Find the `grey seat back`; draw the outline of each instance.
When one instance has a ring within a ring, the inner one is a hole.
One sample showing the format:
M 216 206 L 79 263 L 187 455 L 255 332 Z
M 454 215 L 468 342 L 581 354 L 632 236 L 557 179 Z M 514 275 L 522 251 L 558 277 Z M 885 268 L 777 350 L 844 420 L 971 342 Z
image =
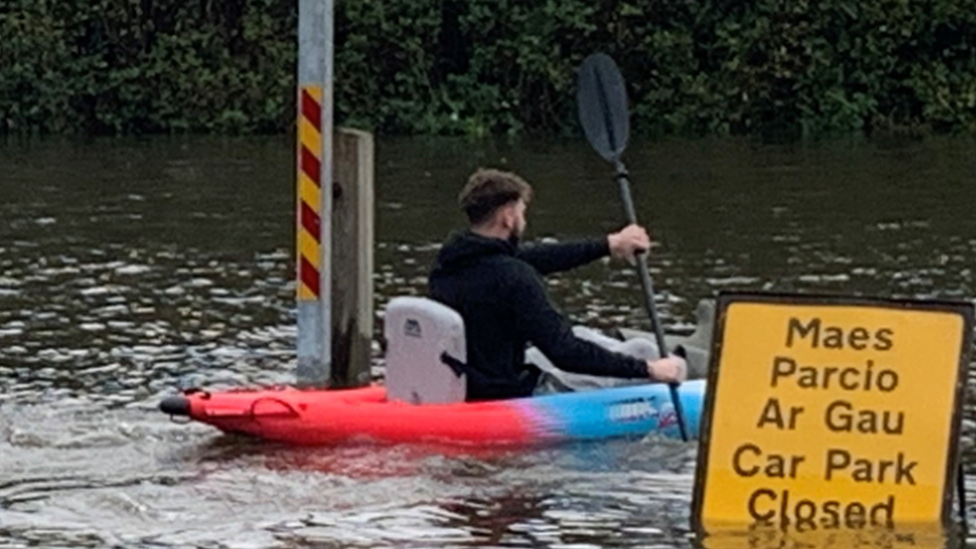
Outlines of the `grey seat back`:
M 466 399 L 466 377 L 463 372 L 463 364 L 466 359 L 466 347 L 463 319 L 456 311 L 436 301 L 422 297 L 403 296 L 392 299 L 387 306 L 384 322 L 384 335 L 387 341 L 386 364 L 387 399 L 422 404 L 462 402 Z

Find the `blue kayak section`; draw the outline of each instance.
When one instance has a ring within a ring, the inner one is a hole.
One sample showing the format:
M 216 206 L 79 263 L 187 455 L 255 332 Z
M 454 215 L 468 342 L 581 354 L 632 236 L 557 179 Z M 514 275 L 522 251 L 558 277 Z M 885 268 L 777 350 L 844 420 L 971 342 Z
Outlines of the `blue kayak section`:
M 568 393 L 536 397 L 523 401 L 534 417 L 544 422 L 551 435 L 565 438 L 582 440 L 659 434 L 665 437 L 680 439 L 680 433 L 670 391 L 666 384 L 651 384 Z M 705 380 L 692 380 L 681 384 L 678 389 L 685 424 L 689 439 L 698 439 L 700 423 L 706 384 Z

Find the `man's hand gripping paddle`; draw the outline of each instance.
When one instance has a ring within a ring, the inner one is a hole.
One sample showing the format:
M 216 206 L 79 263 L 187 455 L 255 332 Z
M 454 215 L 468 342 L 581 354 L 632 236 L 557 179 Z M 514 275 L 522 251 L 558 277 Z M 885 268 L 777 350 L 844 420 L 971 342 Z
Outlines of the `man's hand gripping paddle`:
M 630 191 L 627 171 L 620 158 L 626 147 L 629 134 L 629 113 L 624 80 L 615 62 L 606 54 L 598 53 L 586 57 L 579 70 L 577 97 L 579 117 L 589 143 L 601 156 L 615 167 L 615 176 L 629 223 L 636 224 L 637 219 Z M 668 357 L 668 352 L 654 302 L 652 281 L 648 271 L 645 254 L 641 254 L 637 263 L 645 304 L 651 319 L 659 352 L 662 357 Z M 688 441 L 684 419 L 676 383 L 670 383 L 669 388 L 682 440 Z

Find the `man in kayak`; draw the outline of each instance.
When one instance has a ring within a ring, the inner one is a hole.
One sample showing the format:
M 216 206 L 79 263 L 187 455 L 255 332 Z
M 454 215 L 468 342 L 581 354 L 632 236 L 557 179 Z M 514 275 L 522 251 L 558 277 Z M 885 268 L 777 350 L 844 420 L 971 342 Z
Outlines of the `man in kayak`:
M 473 174 L 459 196 L 460 206 L 468 218 L 471 227 L 451 236 L 440 251 L 429 276 L 429 297 L 454 309 L 464 319 L 467 350 L 467 397 L 468 401 L 525 397 L 533 394 L 540 380 L 540 369 L 526 362 L 526 346 L 532 344 L 561 371 L 634 381 L 641 379 L 662 382 L 685 381 L 687 365 L 682 356 L 646 360 L 610 350 L 591 339 L 584 339 L 575 334 L 570 323 L 549 299 L 542 276 L 579 267 L 606 256 L 629 259 L 649 249 L 651 241 L 643 227 L 632 225 L 605 237 L 564 243 L 521 246 L 519 241 L 526 228 L 525 212 L 532 196 L 531 186 L 514 173 L 483 169 Z

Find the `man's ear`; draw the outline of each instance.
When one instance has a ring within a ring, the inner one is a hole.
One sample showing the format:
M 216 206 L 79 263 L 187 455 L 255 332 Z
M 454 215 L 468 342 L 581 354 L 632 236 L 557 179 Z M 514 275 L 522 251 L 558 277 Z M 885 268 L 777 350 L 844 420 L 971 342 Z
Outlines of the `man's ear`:
M 502 227 L 506 229 L 512 228 L 513 213 L 511 205 L 507 205 L 501 206 L 497 211 L 496 217 L 498 224 Z

